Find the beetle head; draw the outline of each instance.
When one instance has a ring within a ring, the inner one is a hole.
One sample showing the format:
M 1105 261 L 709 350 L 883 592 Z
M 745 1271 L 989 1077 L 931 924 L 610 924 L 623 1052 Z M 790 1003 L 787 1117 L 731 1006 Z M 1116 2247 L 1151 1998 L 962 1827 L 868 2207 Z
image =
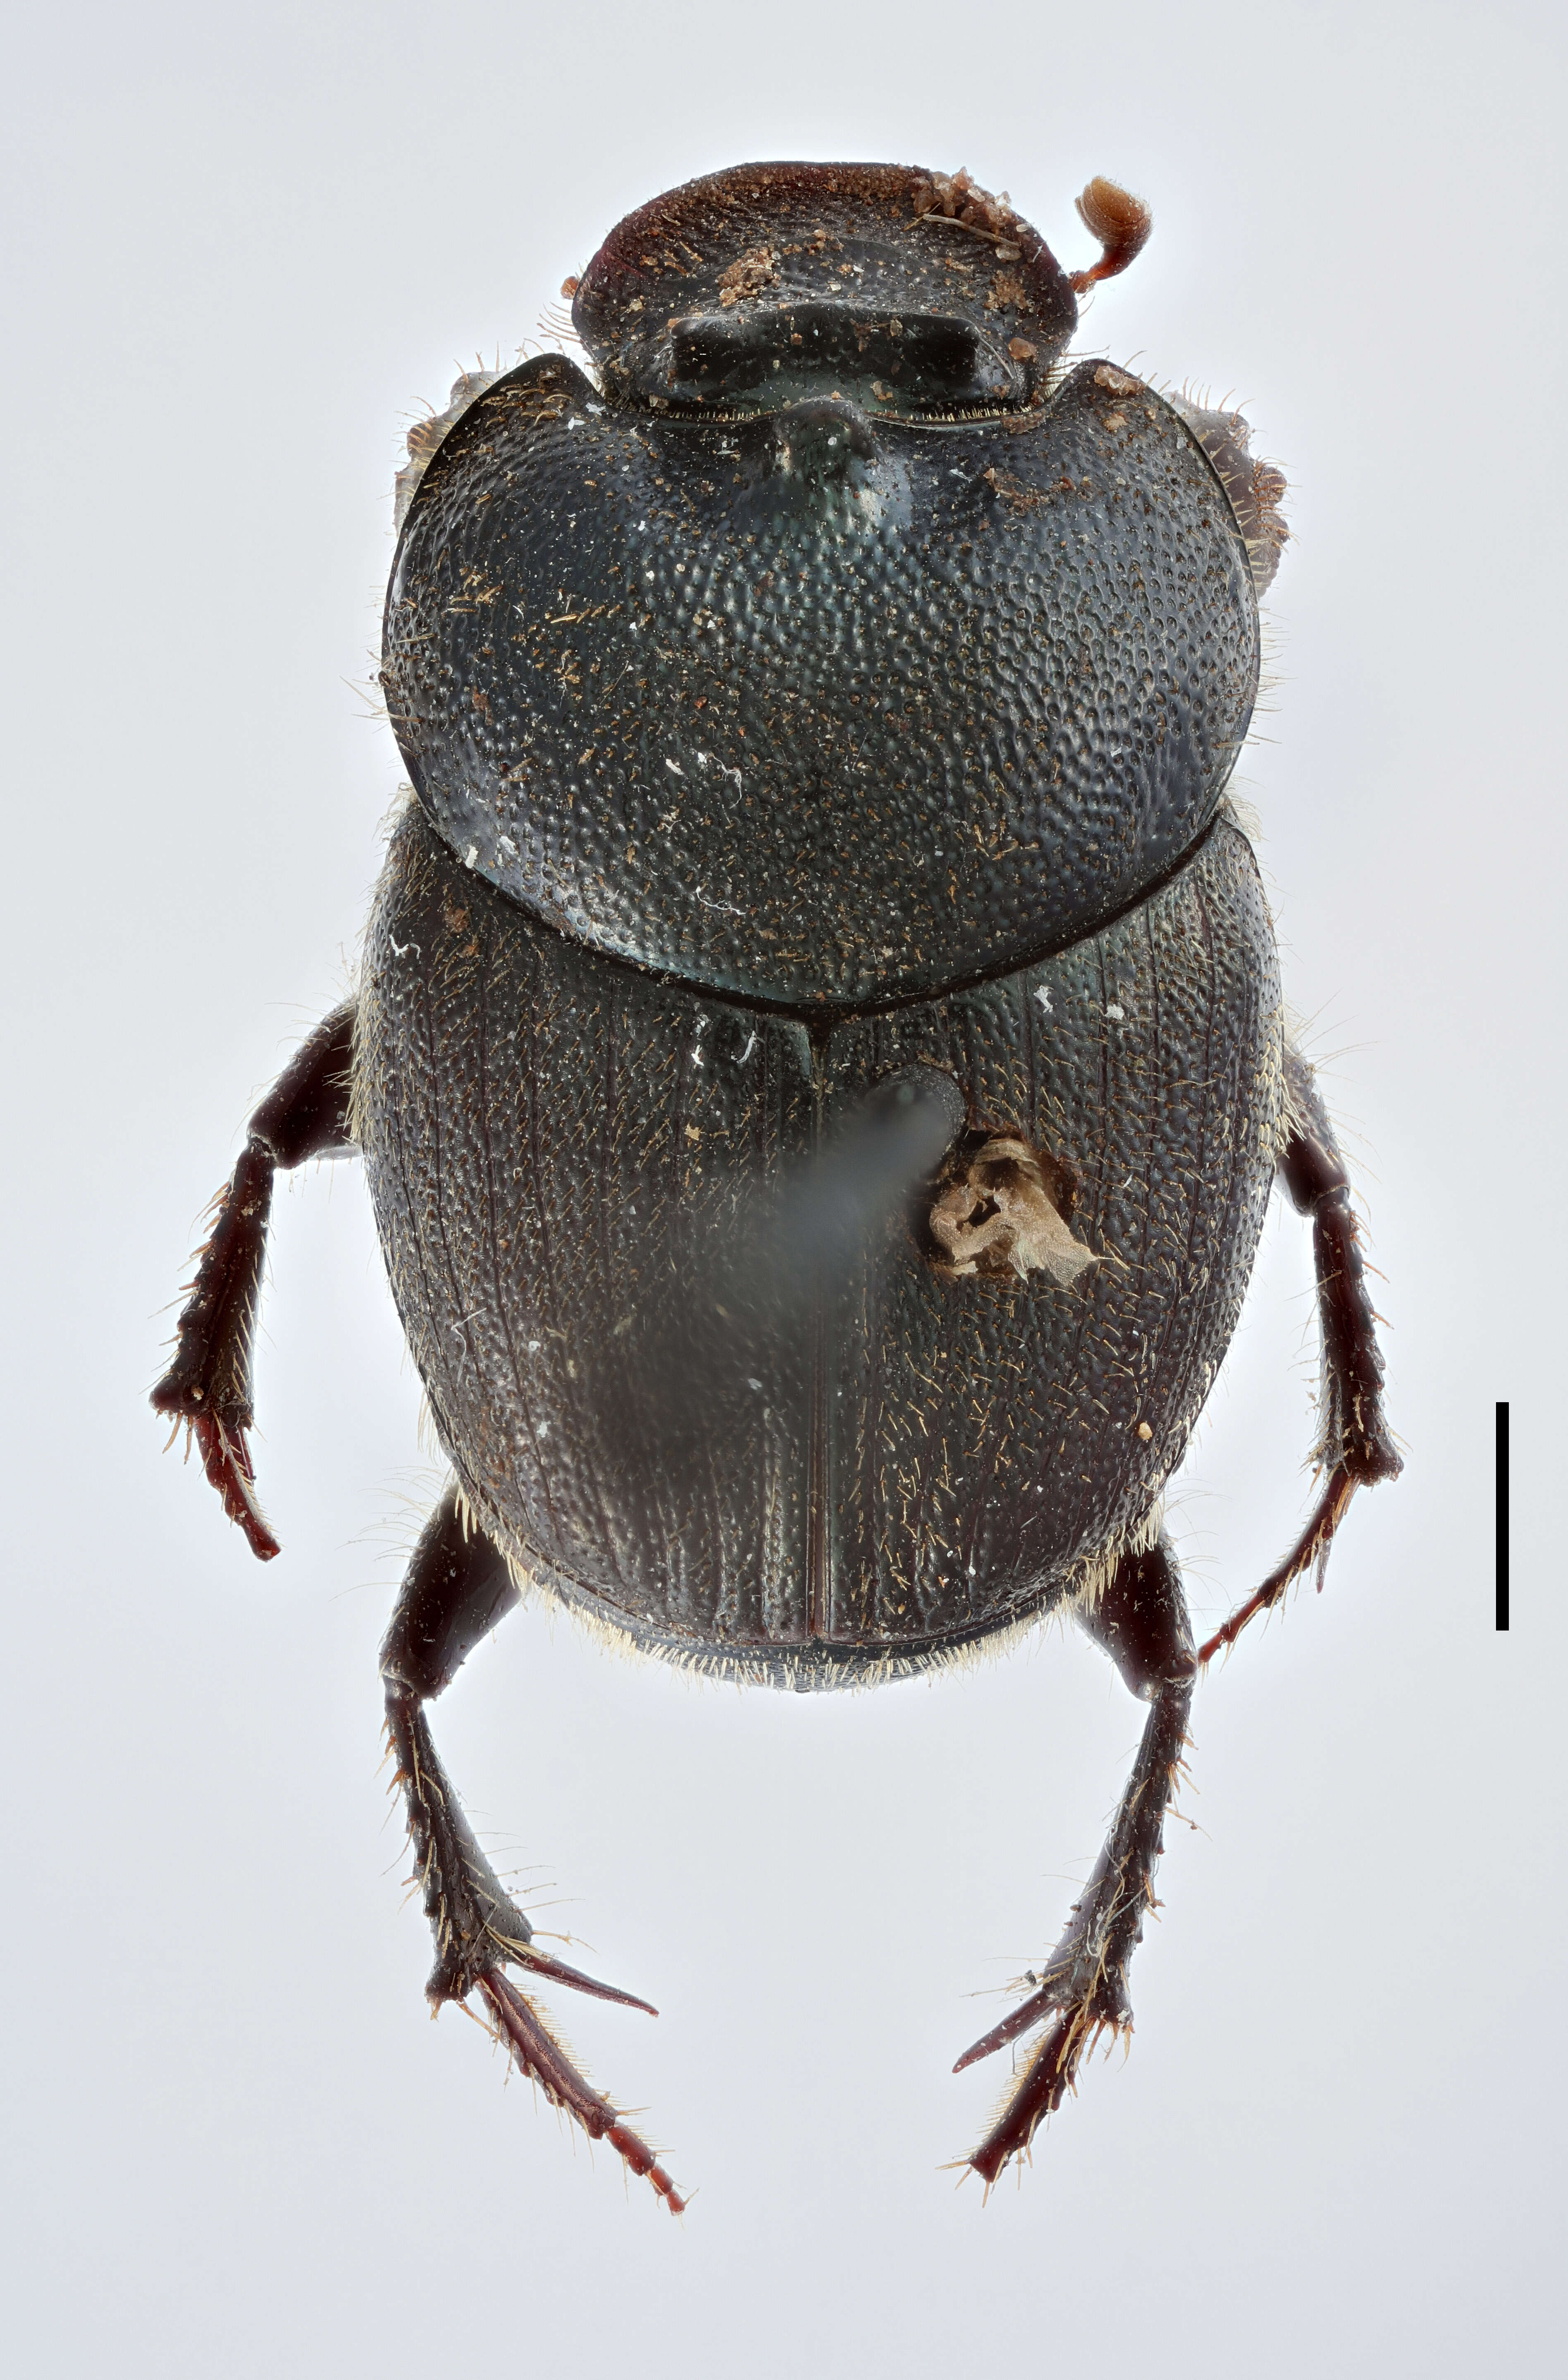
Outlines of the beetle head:
M 573 320 L 611 395 L 661 410 L 735 414 L 767 412 L 831 391 L 874 415 L 927 419 L 1011 411 L 1042 399 L 1078 317 L 1074 289 L 1123 268 L 1148 235 L 1148 211 L 1106 182 L 1092 183 L 1079 208 L 1104 251 L 1091 273 L 1068 277 L 1033 227 L 961 173 L 951 177 L 896 165 L 784 164 L 748 165 L 693 181 L 645 205 L 617 225 L 573 289 Z

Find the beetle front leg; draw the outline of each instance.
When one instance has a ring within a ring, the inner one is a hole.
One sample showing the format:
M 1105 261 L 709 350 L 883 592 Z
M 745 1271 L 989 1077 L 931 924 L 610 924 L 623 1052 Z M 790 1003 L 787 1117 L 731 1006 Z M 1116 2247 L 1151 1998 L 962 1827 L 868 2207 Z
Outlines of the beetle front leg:
M 538 1949 L 529 1919 L 505 1890 L 475 1838 L 435 1751 L 423 1705 L 444 1691 L 469 1652 L 520 1600 L 504 1560 L 479 1527 L 468 1524 L 455 1485 L 438 1505 L 418 1543 L 382 1653 L 389 1740 L 395 1756 L 425 1912 L 435 1940 L 436 1961 L 426 1988 L 432 2009 L 480 1993 L 494 2030 L 518 2068 L 594 2139 L 604 2138 L 637 2176 L 646 2179 L 677 2215 L 686 2202 L 652 2152 L 563 2052 L 535 2007 L 504 1973 L 512 1965 L 598 1998 L 658 2014 L 646 2000 L 597 1981 Z
M 274 1172 L 316 1158 L 351 1153 L 349 1106 L 355 1003 L 349 1001 L 320 1024 L 250 1119 L 247 1146 L 217 1202 L 213 1233 L 200 1254 L 198 1273 L 180 1318 L 175 1359 L 151 1395 L 154 1411 L 188 1424 L 199 1445 L 206 1475 L 260 1560 L 269 1560 L 281 1549 L 259 1507 L 246 1432 L 253 1426 L 252 1350 Z
M 1308 1523 L 1284 1560 L 1200 1649 L 1200 1667 L 1232 1644 L 1251 1619 L 1279 1601 L 1291 1585 L 1316 1560 L 1320 1585 L 1331 1542 L 1357 1488 L 1397 1477 L 1403 1467 L 1381 1406 L 1384 1374 L 1346 1167 L 1312 1072 L 1298 1051 L 1286 1045 L 1285 1075 L 1290 1132 L 1278 1167 L 1281 1180 L 1297 1213 L 1312 1216 L 1321 1352 L 1320 1431 L 1314 1456 L 1327 1477 Z
M 1060 2106 L 1086 2053 L 1103 2033 L 1131 2034 L 1133 2018 L 1126 1974 L 1148 1910 L 1155 1905 L 1151 1883 L 1162 1845 L 1162 1826 L 1181 1762 L 1196 1674 L 1193 1643 L 1178 1568 L 1163 1538 L 1151 1549 L 1124 1555 L 1101 1598 L 1076 1615 L 1088 1633 L 1112 1655 L 1131 1690 L 1151 1705 L 1131 1776 L 1099 1861 L 1029 1998 L 958 2059 L 955 2073 L 1044 2023 L 1048 2026 L 987 2137 L 966 2160 L 990 2186 L 1014 2156 L 1026 2153 L 1040 2121 Z

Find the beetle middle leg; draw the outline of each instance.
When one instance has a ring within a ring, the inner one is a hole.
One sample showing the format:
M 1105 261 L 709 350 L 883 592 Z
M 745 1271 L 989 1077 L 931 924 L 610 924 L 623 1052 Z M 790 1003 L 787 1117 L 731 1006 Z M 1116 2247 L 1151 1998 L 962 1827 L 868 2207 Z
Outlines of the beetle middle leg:
M 1290 1131 L 1279 1162 L 1280 1181 L 1298 1213 L 1312 1216 L 1322 1366 L 1319 1438 L 1314 1454 L 1326 1477 L 1307 1524 L 1284 1560 L 1200 1648 L 1200 1667 L 1231 1645 L 1250 1620 L 1280 1600 L 1293 1582 L 1316 1560 L 1320 1583 L 1332 1540 L 1357 1488 L 1397 1477 L 1403 1466 L 1382 1410 L 1383 1366 L 1351 1196 L 1349 1173 L 1311 1069 L 1298 1051 L 1287 1044 L 1284 1067 Z
M 1181 1761 L 1196 1676 L 1194 1645 L 1178 1568 L 1163 1537 L 1155 1547 L 1124 1555 L 1099 1602 L 1077 1615 L 1088 1632 L 1111 1653 L 1131 1690 L 1151 1705 L 1134 1767 L 1100 1857 L 1030 1996 L 957 2060 L 956 2072 L 1046 2022 L 1048 2027 L 988 2135 L 967 2160 L 990 2185 L 1014 2156 L 1026 2152 L 1040 2121 L 1061 2105 L 1086 2053 L 1102 2033 L 1128 2034 L 1133 2021 L 1126 1973 L 1153 1899 L 1152 1879 L 1162 1844 L 1162 1825 Z
M 426 1989 L 433 2009 L 478 1992 L 516 2065 L 594 2139 L 605 2138 L 638 2178 L 646 2178 L 677 2214 L 686 2202 L 653 2153 L 568 2059 L 535 2008 L 504 1972 L 515 1966 L 598 1998 L 657 2013 L 647 2001 L 590 1977 L 537 1948 L 531 1924 L 503 1886 L 473 1834 L 435 1751 L 424 1706 L 445 1688 L 469 1652 L 520 1600 L 504 1560 L 477 1525 L 468 1524 L 455 1484 L 438 1504 L 416 1548 L 381 1655 L 389 1730 L 425 1909 L 434 1937 L 437 1959 Z

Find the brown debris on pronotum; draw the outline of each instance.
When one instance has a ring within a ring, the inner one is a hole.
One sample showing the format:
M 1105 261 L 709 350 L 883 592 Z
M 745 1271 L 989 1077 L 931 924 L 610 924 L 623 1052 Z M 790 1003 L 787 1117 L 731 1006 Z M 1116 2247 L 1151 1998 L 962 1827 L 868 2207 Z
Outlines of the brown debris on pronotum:
M 1095 176 L 1076 201 L 1077 213 L 1087 228 L 1101 244 L 1102 255 L 1093 266 L 1068 275 L 1074 292 L 1081 296 L 1096 284 L 1119 274 L 1130 265 L 1146 244 L 1152 227 L 1152 214 L 1147 204 L 1104 176 Z
M 988 239 L 995 246 L 1000 261 L 1015 261 L 1023 252 L 1015 236 L 1021 227 L 1021 220 L 1012 207 L 1007 192 L 992 195 L 977 184 L 966 168 L 951 176 L 936 173 L 918 180 L 912 196 L 916 221 L 948 222 Z
M 730 308 L 759 295 L 778 279 L 776 253 L 766 245 L 759 245 L 738 258 L 719 275 L 719 295 L 722 307 Z

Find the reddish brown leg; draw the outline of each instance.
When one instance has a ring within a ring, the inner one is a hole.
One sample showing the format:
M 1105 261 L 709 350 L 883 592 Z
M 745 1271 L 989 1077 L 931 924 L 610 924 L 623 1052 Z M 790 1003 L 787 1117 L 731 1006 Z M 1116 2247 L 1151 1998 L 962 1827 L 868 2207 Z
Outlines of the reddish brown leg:
M 593 2089 L 550 2033 L 537 2009 L 504 1973 L 510 1965 L 594 1997 L 658 2014 L 647 2001 L 591 1978 L 537 1948 L 530 1921 L 507 1893 L 474 1837 L 434 1749 L 423 1705 L 444 1689 L 470 1650 L 519 1600 L 504 1562 L 481 1532 L 466 1527 L 455 1487 L 438 1505 L 417 1547 L 382 1654 L 389 1737 L 395 1755 L 425 1912 L 435 1938 L 436 1962 L 425 1989 L 433 2007 L 480 1995 L 494 2032 L 520 2070 L 579 2123 L 591 2139 L 605 2139 L 638 2178 L 645 2178 L 677 2215 L 686 2202 L 653 2153 L 604 2096 Z
M 1140 1555 L 1125 1555 L 1097 1607 L 1079 1615 L 1086 1629 L 1112 1653 L 1133 1692 L 1152 1704 L 1135 1764 L 1106 1845 L 1061 1938 L 1027 1999 L 958 2058 L 955 2072 L 1012 2043 L 1042 2023 L 1046 2028 L 987 2136 L 967 2161 L 990 2187 L 1013 2157 L 1027 2153 L 1039 2122 L 1060 2106 L 1088 2050 L 1104 2033 L 1130 2034 L 1133 2022 L 1126 1973 L 1149 1909 L 1155 1905 L 1151 1883 L 1162 1845 L 1162 1823 L 1179 1768 L 1195 1680 L 1193 1645 L 1179 1573 L 1164 1540 Z
M 1320 1590 L 1330 1548 L 1357 1488 L 1397 1477 L 1403 1467 L 1382 1410 L 1383 1366 L 1376 1336 L 1376 1317 L 1366 1281 L 1358 1227 L 1352 1207 L 1348 1172 L 1310 1068 L 1295 1050 L 1287 1048 L 1284 1072 L 1292 1128 L 1280 1165 L 1281 1179 L 1297 1212 L 1312 1216 L 1321 1347 L 1320 1434 L 1315 1453 L 1328 1477 L 1310 1519 L 1289 1554 L 1200 1649 L 1200 1667 L 1232 1644 L 1253 1617 L 1271 1607 L 1316 1560 Z
M 327 1017 L 298 1053 L 249 1122 L 248 1144 L 227 1185 L 217 1196 L 213 1233 L 200 1254 L 198 1273 L 180 1318 L 175 1359 L 151 1396 L 155 1411 L 188 1424 L 201 1451 L 205 1474 L 260 1560 L 271 1559 L 280 1548 L 259 1507 L 246 1432 L 253 1426 L 252 1351 L 274 1170 L 289 1170 L 309 1159 L 351 1153 L 348 1111 L 355 1007 L 351 1002 Z

